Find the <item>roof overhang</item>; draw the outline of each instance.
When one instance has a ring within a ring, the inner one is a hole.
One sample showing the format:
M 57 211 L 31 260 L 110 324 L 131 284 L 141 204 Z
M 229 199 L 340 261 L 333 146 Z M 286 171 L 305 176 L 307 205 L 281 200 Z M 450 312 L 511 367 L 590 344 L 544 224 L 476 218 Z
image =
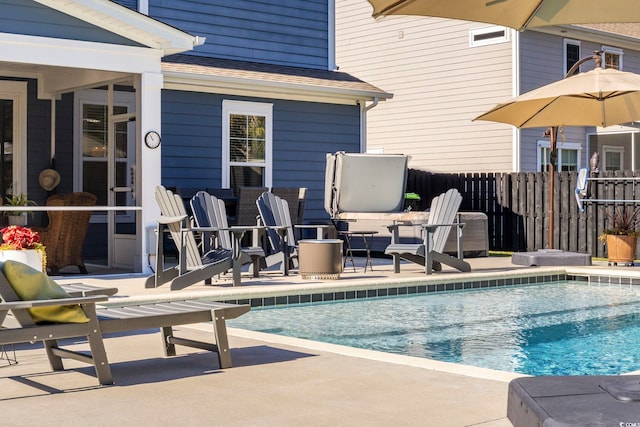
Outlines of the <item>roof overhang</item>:
M 559 36 L 566 38 L 591 42 L 601 45 L 613 45 L 619 48 L 638 50 L 638 38 L 631 35 L 627 35 L 610 31 L 603 28 L 599 28 L 595 25 L 564 25 L 562 26 L 557 26 L 541 27 L 529 30 Z M 585 55 L 589 53 L 583 52 Z
M 203 37 L 194 36 L 116 3 L 108 0 L 33 0 L 38 3 L 74 17 L 148 47 L 162 50 L 164 55 L 168 55 L 192 50 L 196 46 L 202 45 L 205 41 Z
M 189 64 L 163 61 L 161 65 L 165 89 L 201 92 L 228 95 L 256 97 L 301 101 L 351 105 L 365 101 L 392 99 L 392 94 L 385 92 L 374 86 L 343 73 L 319 70 L 311 72 L 307 69 L 299 69 L 301 74 L 296 74 L 296 67 L 285 67 L 239 62 L 237 67 L 211 66 L 191 63 Z

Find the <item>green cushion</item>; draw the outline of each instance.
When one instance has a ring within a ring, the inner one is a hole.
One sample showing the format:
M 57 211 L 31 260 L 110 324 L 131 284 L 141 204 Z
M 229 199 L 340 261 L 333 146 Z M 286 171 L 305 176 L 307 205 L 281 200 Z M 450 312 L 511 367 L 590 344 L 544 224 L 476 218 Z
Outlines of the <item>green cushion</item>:
M 23 300 L 38 300 L 70 298 L 70 295 L 44 273 L 18 261 L 6 260 L 0 267 L 5 276 L 19 298 Z M 90 320 L 79 305 L 66 305 L 43 307 L 35 307 L 28 310 L 35 323 L 49 322 L 58 323 L 85 323 Z

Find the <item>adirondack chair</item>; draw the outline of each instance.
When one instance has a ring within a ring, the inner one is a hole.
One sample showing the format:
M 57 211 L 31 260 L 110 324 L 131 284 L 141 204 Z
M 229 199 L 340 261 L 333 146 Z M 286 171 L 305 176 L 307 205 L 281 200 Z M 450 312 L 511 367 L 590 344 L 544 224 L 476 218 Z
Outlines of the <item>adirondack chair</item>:
M 158 220 L 155 274 L 146 279 L 145 288 L 153 288 L 171 281 L 171 290 L 182 289 L 190 285 L 203 281 L 210 283 L 212 277 L 226 272 L 231 269 L 233 270 L 233 286 L 240 285 L 240 271 L 239 246 L 232 248 L 232 250 L 215 248 L 203 254 L 200 253 L 194 233 L 194 228 L 190 227 L 189 221 L 182 198 L 162 186 L 157 186 L 155 194 L 162 214 Z M 178 265 L 165 268 L 163 251 L 166 226 L 178 250 Z
M 214 242 L 216 246 L 224 249 L 233 250 L 234 244 L 231 231 L 239 230 L 235 227 L 230 229 L 228 223 L 225 202 L 222 200 L 204 191 L 199 191 L 192 198 L 190 202 L 196 225 L 199 229 L 212 228 L 217 229 Z M 253 263 L 253 277 L 258 277 L 260 268 L 260 260 L 265 257 L 265 251 L 258 244 L 260 227 L 252 227 L 253 234 L 252 247 L 240 247 L 240 263 L 243 265 L 249 263 Z M 210 247 L 212 239 L 210 233 L 204 233 L 204 251 L 208 251 Z M 243 231 L 249 228 L 243 227 Z
M 394 272 L 399 274 L 401 258 L 425 266 L 425 274 L 441 270 L 441 263 L 454 267 L 460 271 L 467 272 L 471 270 L 469 264 L 463 260 L 463 253 L 460 241 L 464 224 L 456 221 L 456 217 L 462 200 L 460 193 L 455 189 L 451 189 L 446 192 L 434 198 L 431 204 L 428 220 L 426 224 L 422 224 L 424 240 L 422 244 L 401 244 L 399 238 L 399 227 L 407 224 L 396 223 L 389 227 L 392 233 L 391 244 L 385 249 L 385 253 L 393 256 Z M 444 245 L 453 226 L 457 230 L 458 258 L 443 253 Z
M 280 264 L 282 273 L 288 274 L 290 266 L 297 267 L 297 246 L 289 209 L 287 201 L 277 196 L 270 192 L 264 191 L 255 202 L 257 206 L 261 222 L 266 227 L 266 232 L 269 245 L 269 251 L 265 260 L 267 267 Z

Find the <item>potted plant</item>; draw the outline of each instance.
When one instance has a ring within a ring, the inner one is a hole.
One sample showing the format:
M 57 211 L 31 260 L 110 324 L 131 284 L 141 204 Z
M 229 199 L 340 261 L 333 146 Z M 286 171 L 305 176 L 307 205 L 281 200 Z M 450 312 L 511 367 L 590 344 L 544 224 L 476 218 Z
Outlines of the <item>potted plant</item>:
M 46 257 L 45 246 L 41 243 L 39 234 L 31 229 L 27 227 L 13 225 L 0 229 L 2 237 L 2 244 L 0 244 L 0 261 L 13 260 L 21 262 L 26 264 L 37 270 L 46 271 Z
M 33 205 L 32 206 L 38 205 L 35 201 L 28 199 L 27 194 L 23 193 L 17 193 L 6 197 L 7 202 L 8 206 L 13 206 L 17 207 Z M 8 221 L 10 225 L 25 225 L 26 221 L 25 212 L 21 211 L 7 211 Z M 33 216 L 33 212 L 31 212 L 31 216 Z
M 613 213 L 604 211 L 613 224 L 612 228 L 605 229 L 599 237 L 600 240 L 606 243 L 609 263 L 615 265 L 619 262 L 623 262 L 628 266 L 632 266 L 635 257 L 637 238 L 640 233 L 638 226 L 640 212 L 640 208 L 624 207 L 619 206 L 614 208 Z

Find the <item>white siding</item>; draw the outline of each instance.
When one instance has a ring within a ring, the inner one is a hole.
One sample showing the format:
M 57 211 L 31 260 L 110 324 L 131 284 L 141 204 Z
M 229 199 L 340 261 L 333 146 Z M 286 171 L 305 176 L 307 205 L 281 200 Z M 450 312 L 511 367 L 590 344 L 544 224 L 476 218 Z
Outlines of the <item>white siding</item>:
M 371 7 L 366 0 L 336 0 L 336 52 L 337 64 L 341 69 L 394 94 L 393 99 L 382 102 L 368 113 L 368 149 L 382 148 L 389 153 L 404 153 L 412 156 L 411 167 L 437 172 L 495 172 L 512 170 L 512 144 L 513 128 L 507 125 L 484 122 L 472 122 L 471 119 L 512 96 L 512 42 L 469 48 L 469 31 L 487 25 L 467 22 L 431 18 L 400 16 L 388 17 L 375 21 L 371 16 Z

